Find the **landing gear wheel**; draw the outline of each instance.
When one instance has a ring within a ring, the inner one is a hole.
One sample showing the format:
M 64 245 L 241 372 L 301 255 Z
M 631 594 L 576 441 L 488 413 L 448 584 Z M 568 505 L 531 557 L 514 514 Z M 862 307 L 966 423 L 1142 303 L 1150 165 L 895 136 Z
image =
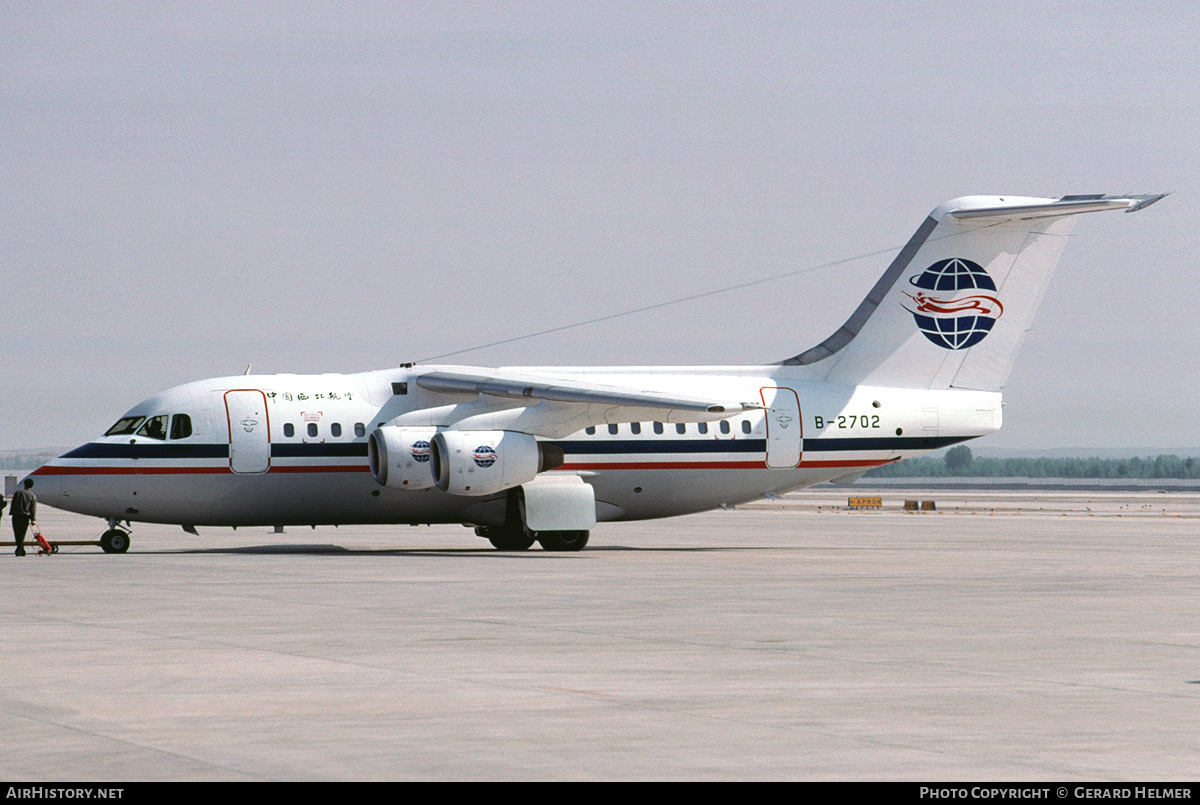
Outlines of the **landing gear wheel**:
M 102 534 L 100 541 L 101 548 L 106 553 L 124 553 L 128 550 L 130 542 L 129 532 L 116 528 L 112 528 Z
M 497 537 L 490 537 L 489 540 L 496 549 L 507 551 L 519 551 L 528 550 L 535 542 L 534 538 L 523 534 L 517 535 L 507 535 Z
M 477 528 L 476 533 L 480 536 L 487 538 L 496 549 L 504 551 L 519 551 L 526 550 L 531 547 L 535 540 L 522 529 L 520 530 L 504 528 L 490 527 L 486 528 Z
M 585 530 L 572 530 L 570 531 L 550 531 L 538 532 L 536 539 L 545 551 L 581 551 L 588 542 L 589 532 Z

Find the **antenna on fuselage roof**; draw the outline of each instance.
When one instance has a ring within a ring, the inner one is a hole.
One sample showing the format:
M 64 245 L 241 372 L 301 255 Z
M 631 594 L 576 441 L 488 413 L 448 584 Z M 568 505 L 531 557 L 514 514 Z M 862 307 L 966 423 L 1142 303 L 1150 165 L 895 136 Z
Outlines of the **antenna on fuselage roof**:
M 249 375 L 252 367 L 252 364 L 247 364 L 247 366 L 244 372 L 244 376 Z
M 586 326 L 722 294 L 793 277 L 882 255 L 895 253 L 901 246 L 894 246 L 787 272 L 694 294 L 679 297 L 665 301 L 525 334 L 419 359 L 416 363 L 428 363 L 449 357 Z

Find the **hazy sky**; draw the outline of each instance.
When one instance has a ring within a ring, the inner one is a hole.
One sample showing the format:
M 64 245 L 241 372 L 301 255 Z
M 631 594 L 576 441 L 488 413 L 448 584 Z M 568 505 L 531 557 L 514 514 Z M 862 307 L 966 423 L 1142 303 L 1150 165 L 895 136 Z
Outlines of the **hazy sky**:
M 1145 213 L 1083 216 L 1006 391 L 1006 428 L 979 446 L 1192 447 L 1200 445 L 1200 278 L 1194 268 L 1200 239 L 1200 3 L 1187 2 L 726 3 L 5 3 L 0 13 L 0 258 L 5 270 L 0 449 L 74 445 L 96 436 L 140 399 L 180 382 L 224 374 L 375 369 L 903 244 L 935 205 L 959 195 L 1174 192 Z M 891 256 L 867 259 L 681 305 L 450 359 L 467 364 L 740 364 L 778 361 L 816 344 L 840 325 L 886 267 Z

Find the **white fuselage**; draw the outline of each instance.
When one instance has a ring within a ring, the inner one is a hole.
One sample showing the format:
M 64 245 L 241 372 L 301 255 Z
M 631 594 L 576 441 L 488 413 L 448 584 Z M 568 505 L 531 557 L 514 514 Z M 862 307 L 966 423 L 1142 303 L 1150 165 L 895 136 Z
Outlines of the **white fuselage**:
M 459 523 L 496 526 L 503 520 L 502 493 L 482 497 L 451 494 L 436 488 L 398 489 L 380 485 L 370 473 L 367 438 L 379 426 L 534 433 L 562 450 L 565 463 L 553 472 L 577 474 L 594 489 L 597 521 L 645 519 L 697 512 L 860 474 L 870 468 L 996 431 L 1001 425 L 1001 395 L 995 392 L 842 386 L 813 379 L 805 367 L 762 367 L 527 369 L 522 371 L 633 389 L 657 389 L 697 397 L 752 401 L 763 407 L 739 412 L 654 418 L 608 424 L 602 406 L 556 405 L 546 401 L 484 399 L 485 395 L 427 391 L 415 380 L 434 366 L 350 374 L 242 376 L 205 380 L 176 387 L 134 406 L 126 418 L 162 418 L 159 431 L 105 436 L 71 451 L 35 472 L 38 498 L 51 506 L 108 519 L 211 526 L 384 523 Z M 174 427 L 178 415 L 186 415 L 188 429 Z
M 357 374 L 241 376 L 181 385 L 137 405 L 103 436 L 34 471 L 37 494 L 47 504 L 111 521 L 100 546 L 118 553 L 129 545 L 119 521 L 145 521 L 195 526 L 386 523 L 464 523 L 502 550 L 524 550 L 536 540 L 547 550 L 580 550 L 596 522 L 664 517 L 731 505 L 828 481 L 851 481 L 871 468 L 994 432 L 1002 425 L 1001 390 L 1077 215 L 1111 210 L 1140 211 L 1163 197 L 1090 195 L 1049 198 L 968 195 L 933 209 L 844 324 L 816 346 L 769 366 L 622 368 L 502 368 L 415 366 Z

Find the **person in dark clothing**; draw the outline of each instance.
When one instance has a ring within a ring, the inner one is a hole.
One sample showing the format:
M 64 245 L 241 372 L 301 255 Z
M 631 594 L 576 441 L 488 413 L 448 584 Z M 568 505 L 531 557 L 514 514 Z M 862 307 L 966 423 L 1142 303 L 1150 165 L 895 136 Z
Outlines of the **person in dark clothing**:
M 36 498 L 31 490 L 34 484 L 32 479 L 27 478 L 24 482 L 23 489 L 19 489 L 13 496 L 11 513 L 13 530 L 16 543 L 15 556 L 25 556 L 24 543 L 28 528 L 31 523 L 36 523 Z

